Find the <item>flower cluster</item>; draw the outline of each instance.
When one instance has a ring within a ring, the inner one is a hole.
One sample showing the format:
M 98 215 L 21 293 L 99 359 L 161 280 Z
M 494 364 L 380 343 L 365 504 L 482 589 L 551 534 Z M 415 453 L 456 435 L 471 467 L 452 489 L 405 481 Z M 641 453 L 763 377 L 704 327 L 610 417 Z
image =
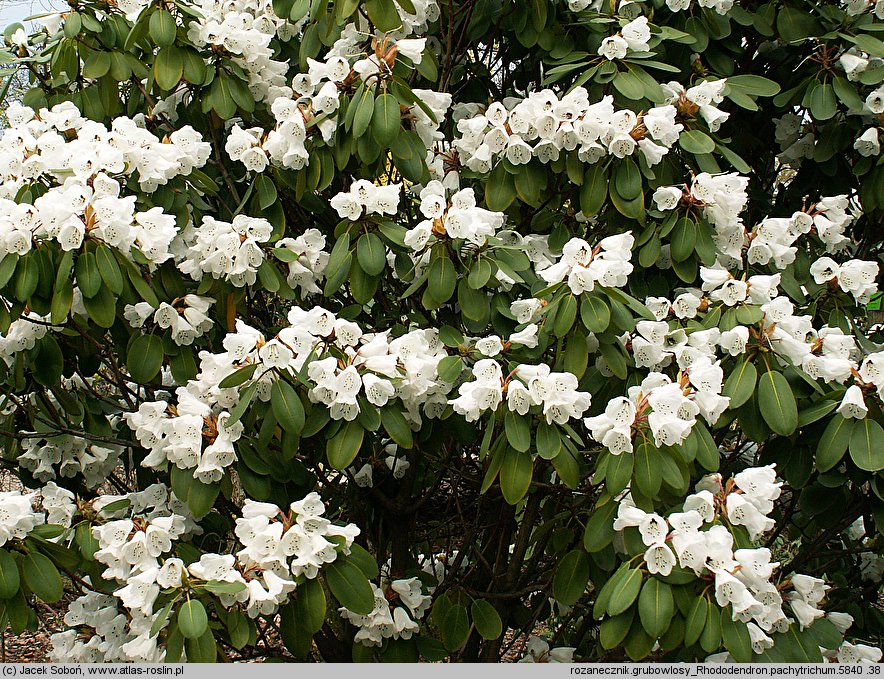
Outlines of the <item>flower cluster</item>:
M 133 305 L 126 305 L 123 316 L 133 328 L 143 328 L 148 319 L 152 319 L 159 329 L 171 329 L 171 337 L 177 345 L 189 345 L 212 328 L 214 324 L 208 313 L 215 299 L 189 294 L 175 300 L 171 304 L 163 302 L 156 309 L 149 302 L 140 302 Z
M 72 601 L 63 619 L 67 629 L 51 636 L 52 649 L 50 655 L 53 662 L 101 663 L 106 662 L 162 662 L 165 657 L 165 651 L 158 643 L 158 636 L 149 636 L 155 616 L 136 609 L 125 613 L 118 608 L 119 600 L 113 596 L 96 591 L 85 594 Z
M 330 201 L 331 206 L 338 214 L 341 219 L 358 220 L 364 214 L 394 215 L 398 210 L 401 184 L 376 185 L 366 180 L 357 180 L 351 187 L 349 191 L 336 194 Z
M 420 190 L 420 212 L 426 218 L 408 231 L 404 238 L 405 243 L 416 252 L 422 251 L 432 239 L 445 237 L 465 240 L 478 246 L 484 245 L 487 239 L 495 236 L 505 222 L 505 215 L 478 207 L 473 190 L 468 188 L 457 191 L 446 200 L 446 189 L 440 181 L 433 180 Z
M 274 227 L 265 219 L 240 215 L 235 216 L 232 223 L 204 216 L 199 227 L 190 224 L 180 235 L 175 248 L 176 259 L 180 272 L 200 281 L 206 272 L 215 278 L 226 280 L 238 287 L 254 284 L 257 279 L 257 270 L 264 260 L 264 253 L 260 245 L 270 239 Z
M 685 499 L 682 511 L 663 516 L 637 508 L 628 494 L 620 501 L 614 527 L 617 531 L 636 527 L 645 546 L 644 559 L 650 574 L 668 575 L 676 565 L 714 579 L 716 603 L 721 607 L 732 606 L 733 620 L 747 623 L 753 650 L 759 654 L 774 645 L 769 633 L 786 631 L 793 621 L 783 608 L 786 604 L 802 630 L 825 614 L 819 608 L 828 587 L 823 580 L 796 573 L 780 584 L 772 581 L 777 566 L 768 547 L 734 549 L 734 536 L 723 521 L 746 529 L 753 541 L 775 525 L 769 516 L 780 493 L 781 482 L 777 481 L 774 465 L 741 471 L 724 485 L 719 474 L 708 475 L 697 484 L 695 493 Z
M 243 506 L 243 516 L 236 520 L 235 534 L 244 547 L 235 555 L 248 587 L 239 597 L 248 603 L 248 612 L 253 617 L 274 612 L 279 604 L 285 601 L 296 586 L 295 578 L 302 576 L 313 580 L 323 566 L 334 561 L 340 552 L 349 554 L 351 545 L 360 532 L 355 525 L 338 526 L 324 516 L 325 506 L 317 492 L 312 492 L 301 500 L 291 503 L 288 513 L 283 513 L 277 505 L 247 500 Z
M 563 425 L 570 419 L 580 417 L 590 405 L 591 395 L 577 390 L 578 380 L 572 373 L 552 372 L 548 365 L 520 365 L 504 379 L 500 363 L 491 358 L 478 360 L 471 368 L 473 380 L 460 385 L 458 397 L 449 401 L 455 412 L 463 415 L 468 422 L 477 420 L 485 410 L 496 411 L 506 397 L 508 409 L 521 415 L 527 415 L 532 406 L 540 406 L 547 423 L 556 422 Z
M 194 6 L 200 15 L 199 19 L 189 23 L 188 38 L 196 46 L 214 46 L 222 48 L 233 56 L 232 61 L 243 70 L 248 77 L 250 90 L 256 101 L 270 102 L 287 91 L 286 82 L 288 63 L 274 59 L 274 49 L 270 41 L 277 36 L 282 40 L 289 39 L 297 33 L 297 26 L 285 21 L 273 13 L 271 4 L 255 0 L 198 0 Z
M 420 580 L 415 577 L 393 580 L 386 584 L 386 590 L 374 585 L 374 609 L 367 615 L 359 615 L 343 607 L 339 609 L 341 616 L 358 628 L 354 640 L 365 646 L 380 646 L 385 638 L 409 639 L 420 630 L 418 622 L 431 605 L 432 597 L 423 593 Z
M 329 259 L 329 253 L 325 252 L 326 238 L 318 229 L 310 228 L 295 238 L 283 238 L 276 243 L 275 256 L 288 265 L 287 283 L 293 288 L 298 287 L 302 295 L 322 292 L 318 284 L 324 277 L 324 272 Z
M 46 524 L 69 527 L 73 516 L 77 510 L 74 493 L 50 481 L 39 490 L 40 506 L 46 514 Z
M 37 341 L 46 335 L 49 328 L 48 319 L 33 312 L 27 312 L 18 319 L 12 322 L 5 333 L 0 335 L 0 356 L 7 366 L 12 366 L 15 359 L 16 354 L 33 349 Z
M 0 547 L 11 540 L 25 537 L 34 527 L 45 523 L 45 515 L 41 512 L 35 511 L 33 506 L 37 493 L 24 493 L 17 491 L 5 491 L 0 493 Z
M 723 102 L 726 79 L 702 81 L 692 87 L 686 88 L 676 81 L 672 81 L 661 85 L 665 94 L 664 103 L 675 106 L 678 110 L 680 115 L 686 118 L 692 118 L 698 115 L 705 121 L 710 131 L 714 132 L 718 131 L 721 125 L 728 119 L 730 114 L 719 109 L 715 105 Z
M 652 38 L 647 17 L 641 16 L 623 26 L 617 34 L 604 38 L 598 50 L 598 54 L 609 60 L 625 59 L 629 53 L 650 51 L 648 41 Z
M 713 228 L 713 238 L 719 258 L 728 265 L 742 266 L 742 250 L 746 242 L 746 236 L 741 214 L 748 200 L 746 190 L 749 179 L 736 173 L 714 175 L 704 172 L 694 177 L 689 187 L 666 186 L 656 189 L 653 195 L 653 200 L 658 210 L 665 211 L 675 209 L 680 203 L 701 208 L 703 216 Z
M 608 155 L 620 158 L 632 155 L 638 148 L 651 166 L 659 162 L 677 140 L 683 126 L 675 121 L 677 109 L 670 105 L 652 108 L 640 118 L 631 109 L 615 110 L 612 97 L 608 96 L 593 104 L 589 104 L 589 94 L 584 87 L 576 87 L 560 98 L 550 89 L 533 92 L 513 105 L 510 101 L 492 103 L 482 114 L 457 120 L 457 126 L 460 136 L 453 143 L 462 163 L 475 172 L 489 172 L 496 157 L 503 156 L 514 165 L 528 164 L 535 157 L 545 164 L 557 160 L 561 152 L 577 150 L 581 162 L 594 163 Z
M 255 172 L 262 172 L 268 164 L 268 158 L 266 152 L 261 146 L 263 132 L 262 128 L 252 128 L 245 130 L 238 125 L 234 125 L 229 132 L 225 145 L 225 150 L 233 161 L 242 162 L 246 169 Z
M 31 472 L 32 476 L 39 481 L 43 482 L 60 477 L 67 478 L 82 477 L 88 487 L 95 488 L 105 482 L 110 472 L 118 466 L 123 448 L 117 445 L 109 444 L 100 445 L 77 436 L 69 435 L 58 435 L 44 438 L 38 436 L 30 437 L 22 440 L 22 453 L 18 460 L 20 465 Z
M 856 16 L 866 12 L 870 12 L 880 19 L 884 19 L 884 4 L 878 0 L 842 0 L 842 4 L 847 12 L 849 16 Z
M 124 418 L 140 443 L 150 451 L 141 464 L 146 467 L 165 468 L 168 462 L 182 469 L 193 469 L 194 477 L 206 483 L 220 480 L 225 468 L 237 460 L 233 444 L 242 434 L 243 426 L 239 421 L 228 428 L 229 413 L 225 411 L 215 412 L 206 395 L 197 395 L 200 386 L 198 381 L 191 381 L 187 386 L 176 389 L 177 405 L 171 405 L 164 401 L 142 402 L 136 412 L 124 414 Z
M 206 162 L 211 147 L 189 126 L 177 130 L 162 141 L 131 118 L 116 118 L 109 131 L 105 126 L 82 117 L 76 107 L 69 102 L 36 112 L 18 104 L 10 105 L 7 114 L 11 127 L 0 140 L 0 253 L 22 255 L 30 250 L 35 240 L 54 239 L 66 250 L 78 249 L 86 237 L 104 241 L 128 257 L 133 246 L 139 249 L 151 263 L 159 264 L 170 258 L 170 244 L 177 231 L 174 217 L 163 213 L 160 207 L 136 212 L 136 196 L 124 196 L 127 175 L 136 175 L 142 191 L 150 192 L 178 175 L 185 175 Z M 24 185 L 39 180 L 49 183 L 50 187 L 31 204 L 15 202 L 15 196 Z
M 877 291 L 877 278 L 879 271 L 879 266 L 876 262 L 859 260 L 854 259 L 840 264 L 828 257 L 822 257 L 814 262 L 810 267 L 810 272 L 817 284 L 835 282 L 845 292 L 849 292 L 859 304 L 866 304 L 873 293 Z
M 566 279 L 571 292 L 578 296 L 583 292 L 592 291 L 597 283 L 602 286 L 615 288 L 625 286 L 629 275 L 633 270 L 631 259 L 631 249 L 634 243 L 634 238 L 631 232 L 605 238 L 594 248 L 582 239 L 572 238 L 563 247 L 561 259 L 555 264 L 537 272 L 548 284 L 556 284 Z
M 650 372 L 641 383 L 628 389 L 628 397 L 617 397 L 608 403 L 603 413 L 584 420 L 594 439 L 607 447 L 612 454 L 632 452 L 634 436 L 644 437 L 644 428 L 649 429 L 657 446 L 671 446 L 681 444 L 689 435 L 699 415 L 711 424 L 715 423 L 729 404 L 729 398 L 721 395 L 723 372 L 718 363 L 712 363 L 706 353 L 701 350 L 688 366 L 680 372 L 676 381 L 659 372 Z M 653 322 L 642 322 L 652 326 L 661 325 Z M 703 339 L 708 343 L 709 337 Z
M 541 637 L 533 636 L 527 642 L 524 649 L 525 655 L 517 662 L 524 663 L 572 663 L 575 648 L 571 647 L 559 647 L 551 648 L 549 642 Z

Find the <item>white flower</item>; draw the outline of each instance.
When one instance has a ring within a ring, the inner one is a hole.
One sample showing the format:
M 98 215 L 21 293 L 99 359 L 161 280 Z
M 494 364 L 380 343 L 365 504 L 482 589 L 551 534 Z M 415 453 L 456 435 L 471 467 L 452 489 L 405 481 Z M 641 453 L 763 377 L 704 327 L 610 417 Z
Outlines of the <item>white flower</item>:
M 644 559 L 650 574 L 659 574 L 663 576 L 669 575 L 676 564 L 676 559 L 671 549 L 664 543 L 652 545 L 644 554 Z
M 880 153 L 879 136 L 878 128 L 874 127 L 869 127 L 863 134 L 858 137 L 854 143 L 854 147 L 861 156 L 876 156 Z
M 841 403 L 835 411 L 845 418 L 863 419 L 868 413 L 868 409 L 865 404 L 863 393 L 859 386 L 852 384 L 846 391 Z
M 610 60 L 622 59 L 626 57 L 629 48 L 629 44 L 622 36 L 617 35 L 611 36 L 604 39 L 599 47 L 598 54 Z

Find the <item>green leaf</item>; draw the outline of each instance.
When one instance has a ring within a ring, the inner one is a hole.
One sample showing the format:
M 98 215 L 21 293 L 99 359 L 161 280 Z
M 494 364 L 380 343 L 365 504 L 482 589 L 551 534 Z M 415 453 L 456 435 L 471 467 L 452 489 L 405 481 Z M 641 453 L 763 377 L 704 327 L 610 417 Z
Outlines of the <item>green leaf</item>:
M 251 403 L 257 389 L 258 383 L 254 382 L 243 389 L 240 393 L 240 399 L 236 405 L 230 411 L 230 416 L 227 422 L 227 427 L 231 426 L 240 420 Z
M 306 658 L 312 648 L 312 634 L 307 627 L 307 620 L 302 616 L 294 598 L 280 608 L 280 635 L 287 650 L 296 658 L 301 659 Z
M 610 500 L 608 503 L 594 510 L 586 524 L 583 541 L 584 548 L 590 553 L 599 552 L 609 545 L 613 540 L 615 533 L 613 526 L 619 504 Z
M 307 580 L 296 588 L 295 595 L 295 606 L 303 624 L 310 633 L 316 633 L 321 629 L 326 619 L 327 605 L 325 594 L 320 581 L 316 578 Z
M 440 361 L 437 367 L 438 378 L 445 382 L 454 383 L 458 380 L 463 370 L 463 360 L 461 356 L 452 355 L 444 358 Z
M 399 135 L 401 121 L 399 100 L 391 94 L 385 93 L 375 98 L 371 127 L 372 134 L 376 142 L 383 148 L 389 148 Z
M 367 578 L 360 568 L 341 554 L 334 561 L 325 565 L 322 571 L 332 594 L 342 606 L 359 615 L 368 615 L 374 608 L 374 592 Z
M 556 313 L 553 325 L 553 333 L 558 337 L 563 337 L 568 334 L 573 326 L 576 319 L 578 306 L 576 297 L 568 291 L 561 299 L 557 306 Z
M 102 283 L 102 279 L 95 255 L 91 252 L 83 252 L 76 260 L 75 270 L 76 280 L 81 292 L 83 296 L 89 298 L 95 296 L 101 288 Z
M 764 420 L 774 432 L 783 436 L 787 436 L 794 432 L 797 427 L 798 421 L 797 405 L 791 387 L 783 374 L 777 371 L 769 370 L 760 377 L 758 385 L 758 406 Z
M 507 411 L 504 420 L 505 430 L 507 439 L 512 447 L 518 451 L 525 452 L 529 450 L 531 442 L 531 434 L 528 422 L 528 418 L 512 411 Z
M 726 82 L 726 88 L 743 91 L 752 96 L 772 97 L 780 92 L 780 85 L 772 80 L 761 76 L 749 74 L 729 76 Z
M 606 301 L 600 296 L 593 294 L 583 296 L 580 309 L 582 322 L 590 332 L 597 333 L 605 332 L 609 327 L 611 319 L 611 311 Z
M 45 386 L 55 385 L 61 378 L 64 366 L 64 357 L 55 337 L 50 334 L 40 339 L 35 346 L 39 349 L 34 362 L 33 371 L 35 381 Z
M 640 570 L 631 568 L 627 568 L 622 573 L 612 588 L 607 606 L 607 613 L 612 616 L 619 615 L 628 609 L 633 603 L 641 590 L 642 580 L 642 575 Z
M 697 240 L 697 227 L 695 222 L 686 216 L 677 221 L 671 234 L 671 255 L 673 260 L 677 262 L 682 262 L 688 259 L 693 254 Z
M 721 613 L 719 608 L 714 605 L 708 605 L 706 612 L 706 621 L 699 639 L 701 648 L 708 653 L 711 653 L 719 650 L 722 641 L 721 626 Z
M 354 138 L 360 138 L 368 129 L 374 115 L 374 94 L 367 88 L 356 106 L 353 121 L 353 128 L 352 133 Z
M 661 487 L 662 479 L 656 459 L 660 453 L 648 439 L 641 439 L 636 442 L 634 476 L 636 485 L 643 495 L 652 498 L 656 496 Z
M 486 258 L 479 258 L 475 263 L 471 269 L 468 278 L 468 285 L 474 289 L 482 289 L 488 282 L 494 272 L 494 268 L 491 262 Z
M 177 28 L 174 16 L 167 9 L 159 9 L 151 15 L 149 23 L 149 33 L 154 42 L 161 47 L 165 47 L 173 44 L 175 40 Z
M 98 293 L 93 297 L 84 297 L 83 302 L 89 316 L 99 327 L 106 328 L 110 328 L 114 323 L 116 316 L 116 301 L 114 296 L 106 286 L 102 285 L 99 289 Z
M 251 635 L 251 623 L 243 612 L 236 610 L 230 610 L 226 617 L 226 625 L 231 645 L 238 650 L 244 648 L 249 642 Z
M 876 472 L 884 469 L 884 430 L 879 423 L 869 417 L 858 421 L 853 428 L 850 436 L 849 445 L 850 456 L 857 467 L 868 472 Z
M 115 294 L 121 294 L 124 287 L 124 281 L 122 272 L 116 259 L 108 246 L 99 245 L 95 251 L 96 264 L 101 276 L 108 288 Z
M 506 170 L 503 163 L 499 163 L 492 171 L 485 185 L 485 202 L 488 209 L 497 212 L 503 212 L 511 205 L 517 194 L 513 175 Z
M 614 494 L 618 493 L 625 489 L 632 477 L 635 461 L 635 457 L 633 453 L 624 452 L 619 455 L 614 455 L 606 452 L 608 462 L 605 471 L 606 488 L 609 493 Z
M 302 402 L 294 388 L 284 379 L 278 379 L 273 384 L 271 391 L 271 404 L 274 416 L 281 426 L 288 432 L 298 437 L 303 432 L 306 417 Z
M 6 549 L 0 549 L 0 599 L 6 600 L 11 598 L 19 591 L 20 583 L 20 579 L 18 567 L 11 554 Z
M 748 401 L 752 396 L 755 391 L 757 379 L 757 371 L 753 363 L 747 358 L 741 361 L 736 366 L 725 382 L 723 387 L 722 394 L 730 399 L 729 408 L 736 409 Z
M 837 111 L 837 103 L 833 86 L 827 83 L 821 83 L 812 89 L 810 96 L 810 109 L 811 113 L 815 119 L 821 121 L 833 118 Z
M 360 265 L 364 272 L 370 276 L 376 276 L 382 273 L 386 265 L 386 249 L 381 239 L 375 233 L 369 233 L 362 236 L 357 242 L 357 258 Z
M 188 507 L 193 515 L 197 518 L 202 518 L 211 510 L 220 491 L 220 483 L 204 483 L 194 477 L 188 487 L 186 497 Z M 190 469 L 184 473 L 191 474 Z
M 139 335 L 130 345 L 127 357 L 127 366 L 131 377 L 133 381 L 143 384 L 149 383 L 159 372 L 162 366 L 164 356 L 163 343 L 161 337 L 154 335 Z
M 156 637 L 163 628 L 168 620 L 174 604 L 174 600 L 168 603 L 160 612 L 156 619 L 152 623 L 149 635 L 150 638 Z
M 170 90 L 177 86 L 183 76 L 184 68 L 184 55 L 181 49 L 174 45 L 170 45 L 159 50 L 156 56 L 153 69 L 154 77 L 158 86 L 165 90 Z M 223 87 L 223 78 L 219 75 L 215 81 L 218 85 L 219 89 Z M 225 93 L 225 109 L 229 109 L 233 102 L 227 102 Z M 233 113 L 235 113 L 235 105 L 233 105 Z M 215 92 L 214 87 L 211 91 Z
M 536 433 L 536 442 L 537 452 L 540 457 L 547 460 L 554 459 L 560 452 L 562 447 L 561 436 L 556 425 L 549 424 L 544 420 L 539 423 Z
M 453 263 L 448 257 L 443 255 L 436 258 L 432 263 L 429 269 L 427 283 L 427 290 L 432 299 L 438 306 L 448 301 L 453 294 L 457 283 L 457 277 L 456 270 Z
M 819 23 L 806 9 L 790 6 L 783 6 L 778 9 L 776 17 L 776 28 L 783 40 L 790 42 L 798 41 L 818 34 L 822 31 Z
M 626 71 L 619 71 L 613 80 L 614 87 L 625 97 L 630 100 L 636 101 L 642 99 L 645 95 L 645 91 L 643 83 L 637 76 L 630 72 Z
M 470 627 L 468 612 L 465 606 L 455 603 L 449 608 L 441 622 L 440 629 L 443 643 L 448 650 L 452 651 L 456 651 L 463 647 L 469 637 Z
M 533 462 L 530 454 L 507 447 L 504 453 L 503 462 L 500 469 L 500 480 L 501 490 L 505 500 L 512 505 L 517 504 L 527 493 L 531 482 L 533 471 Z
M 353 543 L 350 549 L 350 553 L 348 556 L 348 560 L 354 563 L 359 567 L 369 580 L 373 580 L 377 578 L 379 574 L 379 568 L 375 559 L 366 549 L 357 543 Z
M 413 433 L 410 425 L 399 407 L 389 406 L 380 409 L 381 422 L 384 429 L 394 442 L 402 448 L 409 449 L 413 447 Z
M 195 639 L 203 635 L 208 628 L 208 619 L 206 611 L 202 603 L 196 599 L 189 599 L 179 607 L 177 618 L 178 627 L 182 634 L 187 639 Z
M 567 487 L 572 489 L 576 489 L 580 483 L 580 466 L 574 453 L 567 447 L 551 460 L 558 476 Z
M 850 111 L 859 113 L 863 108 L 864 100 L 858 93 L 856 87 L 843 77 L 835 77 L 833 81 L 834 90 L 838 98 Z
M 390 32 L 400 27 L 402 23 L 395 5 L 392 0 L 367 0 L 365 4 L 365 8 L 369 18 L 378 30 L 385 32 Z
M 611 650 L 623 643 L 632 625 L 635 614 L 635 609 L 631 608 L 625 612 L 613 617 L 609 618 L 602 622 L 599 629 L 599 640 L 603 648 L 607 650 Z
M 655 639 L 660 637 L 669 627 L 674 611 L 674 601 L 671 586 L 652 576 L 644 585 L 639 596 L 638 605 L 639 614 L 643 627 L 650 636 Z
M 851 439 L 851 435 L 856 425 L 856 420 L 845 418 L 837 413 L 829 423 L 820 438 L 815 457 L 816 466 L 821 473 L 831 470 L 840 462 L 848 448 Z
M 627 199 L 635 198 L 641 192 L 642 178 L 638 166 L 632 158 L 626 157 L 620 163 L 615 173 L 614 177 L 615 185 L 620 196 Z
M 228 582 L 216 580 L 211 580 L 206 582 L 205 587 L 206 590 L 216 594 L 235 594 L 247 588 L 244 582 Z
M 60 600 L 64 593 L 62 578 L 57 568 L 48 557 L 37 551 L 32 549 L 24 558 L 22 571 L 25 583 L 36 596 L 49 604 Z
M 329 462 L 334 469 L 343 470 L 351 464 L 361 449 L 364 435 L 364 428 L 356 421 L 350 421 L 345 424 L 335 436 L 328 440 L 326 447 L 326 454 Z
M 185 648 L 188 662 L 195 663 L 211 663 L 215 662 L 217 651 L 213 630 L 207 628 L 202 635 L 196 638 L 184 638 Z
M 715 148 L 715 143 L 713 139 L 700 130 L 687 130 L 682 132 L 679 138 L 679 144 L 682 149 L 687 152 L 696 155 L 701 155 L 711 153 Z
M 608 179 L 606 169 L 601 163 L 597 163 L 586 170 L 580 193 L 580 207 L 585 216 L 593 216 L 599 213 L 603 206 L 608 194 Z
M 0 261 L 0 287 L 5 287 L 14 274 L 20 258 L 13 254 L 7 254 Z M 66 253 L 65 258 L 70 254 L 72 258 L 72 253 Z
M 798 424 L 799 428 L 803 427 L 818 421 L 830 413 L 838 407 L 839 401 L 828 400 L 815 403 L 800 411 Z
M 699 639 L 705 627 L 708 614 L 708 610 L 709 604 L 705 596 L 700 596 L 694 603 L 687 617 L 685 629 L 684 642 L 686 646 L 693 646 Z
M 491 640 L 498 639 L 503 632 L 502 621 L 497 611 L 492 604 L 487 601 L 480 599 L 475 599 L 471 606 L 471 613 L 473 621 L 477 631 L 484 639 Z
M 231 388 L 239 386 L 252 378 L 259 365 L 258 363 L 253 363 L 240 368 L 223 379 L 219 384 L 219 388 L 224 389 Z
M 730 606 L 721 610 L 721 624 L 722 638 L 724 645 L 737 662 L 744 663 L 752 662 L 754 658 L 751 641 L 746 623 L 741 621 L 733 621 L 732 616 L 731 608 Z
M 556 600 L 562 604 L 569 606 L 574 605 L 585 592 L 590 575 L 590 561 L 587 553 L 579 549 L 575 549 L 567 554 L 559 561 L 553 582 L 553 594 Z

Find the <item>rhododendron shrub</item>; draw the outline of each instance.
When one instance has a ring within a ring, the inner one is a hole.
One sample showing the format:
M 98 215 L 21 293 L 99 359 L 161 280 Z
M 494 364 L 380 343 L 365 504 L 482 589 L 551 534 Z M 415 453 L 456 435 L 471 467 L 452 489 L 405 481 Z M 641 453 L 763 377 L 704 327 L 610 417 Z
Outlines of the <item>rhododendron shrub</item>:
M 19 481 L 0 494 L 0 623 L 16 634 L 36 625 L 38 606 L 66 599 L 63 629 L 50 639 L 56 660 L 176 662 L 272 658 L 333 661 L 596 661 L 600 660 L 878 662 L 884 502 L 884 344 L 867 309 L 879 289 L 884 191 L 879 135 L 884 123 L 884 5 L 874 1 L 562 0 L 69 0 L 69 8 L 4 32 L 4 126 L 0 140 L 0 427 L 3 466 Z

